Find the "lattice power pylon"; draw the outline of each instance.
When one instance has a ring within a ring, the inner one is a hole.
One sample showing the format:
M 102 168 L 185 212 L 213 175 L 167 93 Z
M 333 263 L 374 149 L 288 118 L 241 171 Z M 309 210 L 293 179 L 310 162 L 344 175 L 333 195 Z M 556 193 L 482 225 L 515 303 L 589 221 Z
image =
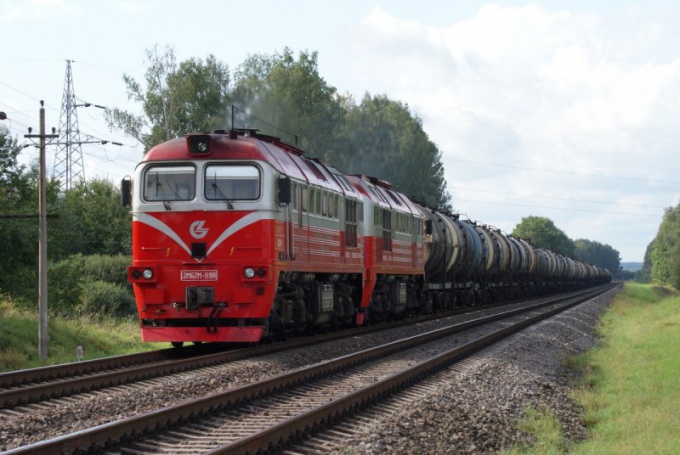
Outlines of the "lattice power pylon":
M 62 190 L 69 190 L 77 180 L 85 180 L 82 150 L 82 144 L 86 143 L 101 142 L 99 141 L 81 140 L 78 121 L 77 108 L 90 105 L 89 103 L 77 104 L 73 83 L 71 60 L 67 60 L 67 66 L 64 90 L 61 109 L 59 132 L 59 142 L 56 143 L 55 164 L 53 172 L 54 177 L 60 180 L 60 186 Z

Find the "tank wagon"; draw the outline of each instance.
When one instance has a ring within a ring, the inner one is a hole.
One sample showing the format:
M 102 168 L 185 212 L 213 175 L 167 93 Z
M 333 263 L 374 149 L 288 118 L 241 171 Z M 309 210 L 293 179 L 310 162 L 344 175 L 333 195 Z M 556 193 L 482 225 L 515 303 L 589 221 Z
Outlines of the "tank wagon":
M 159 144 L 150 150 L 136 168 L 133 179 L 125 178 L 121 186 L 123 202 L 132 208 L 132 262 L 127 275 L 134 289 L 144 342 L 257 342 L 266 337 L 284 336 L 330 326 L 348 326 L 490 301 L 589 286 L 610 280 L 609 271 L 544 250 L 485 225 L 418 205 L 382 179 L 363 175 L 345 175 L 331 165 L 306 156 L 300 149 L 251 129 L 191 134 Z

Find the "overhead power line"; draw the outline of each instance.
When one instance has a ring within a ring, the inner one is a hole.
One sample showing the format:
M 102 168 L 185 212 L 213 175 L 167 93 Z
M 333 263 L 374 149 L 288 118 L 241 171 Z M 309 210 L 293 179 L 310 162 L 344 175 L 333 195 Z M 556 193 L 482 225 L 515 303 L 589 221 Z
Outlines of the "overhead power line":
M 535 208 L 550 210 L 554 210 L 578 212 L 584 212 L 617 215 L 635 216 L 646 217 L 652 217 L 659 218 L 663 217 L 663 213 L 657 214 L 649 214 L 631 213 L 621 212 L 605 211 L 573 208 L 550 207 L 525 204 L 520 204 L 501 202 L 497 202 L 463 199 L 459 198 L 456 201 L 485 204 L 520 207 Z
M 649 208 L 659 208 L 664 209 L 667 207 L 655 205 L 623 203 L 604 201 L 586 200 L 571 198 L 565 198 L 546 196 L 535 195 L 516 193 L 485 190 L 466 188 L 454 186 L 449 186 L 449 188 L 465 191 L 471 191 L 475 193 L 481 193 L 496 194 L 519 197 L 526 198 L 532 198 L 556 200 L 571 202 L 579 202 L 610 205 L 629 206 Z
M 663 184 L 680 185 L 680 181 L 667 181 L 653 180 L 635 177 L 619 176 L 612 176 L 596 174 L 582 173 L 571 171 L 567 171 L 548 169 L 541 169 L 507 164 L 493 163 L 454 158 L 447 158 L 447 160 L 460 162 L 464 162 L 488 166 L 527 170 L 537 172 L 543 172 L 563 174 L 591 177 L 612 179 L 634 181 L 649 183 Z

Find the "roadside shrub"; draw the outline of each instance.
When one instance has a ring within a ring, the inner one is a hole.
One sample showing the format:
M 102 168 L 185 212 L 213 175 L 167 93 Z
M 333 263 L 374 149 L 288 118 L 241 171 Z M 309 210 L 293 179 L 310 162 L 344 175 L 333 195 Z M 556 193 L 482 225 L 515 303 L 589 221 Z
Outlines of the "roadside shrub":
M 124 287 L 128 287 L 132 293 L 132 287 L 127 280 L 127 266 L 131 264 L 131 259 L 129 256 L 121 255 L 110 256 L 106 255 L 91 255 L 89 256 L 82 256 L 83 260 L 83 273 L 89 278 L 93 280 L 99 280 L 118 284 Z
M 124 297 L 120 304 L 123 305 L 133 298 L 132 286 L 127 282 L 127 267 L 131 261 L 128 256 L 120 255 L 113 256 L 101 255 L 84 256 L 79 253 L 56 263 L 50 265 L 48 276 L 49 281 L 48 290 L 51 310 L 67 316 L 83 311 L 83 301 L 91 302 L 93 297 L 89 295 L 84 295 L 85 290 L 92 292 L 90 284 L 97 282 L 103 282 L 116 285 Z M 119 304 L 112 305 L 117 309 Z M 111 306 L 106 304 L 106 309 Z
M 98 280 L 97 281 L 85 282 L 80 284 L 81 292 L 79 309 L 81 313 L 85 313 L 91 315 L 125 317 L 136 315 L 136 309 L 134 297 L 129 291 L 119 284 Z
M 48 271 L 48 297 L 50 309 L 61 314 L 68 315 L 72 314 L 80 301 L 80 283 L 82 278 L 82 256 L 77 254 L 54 264 L 50 264 Z
M 16 264 L 12 273 L 0 278 L 0 293 L 12 296 L 14 303 L 23 308 L 32 308 L 37 305 L 38 297 L 38 288 L 39 282 L 37 266 L 35 267 L 24 264 Z

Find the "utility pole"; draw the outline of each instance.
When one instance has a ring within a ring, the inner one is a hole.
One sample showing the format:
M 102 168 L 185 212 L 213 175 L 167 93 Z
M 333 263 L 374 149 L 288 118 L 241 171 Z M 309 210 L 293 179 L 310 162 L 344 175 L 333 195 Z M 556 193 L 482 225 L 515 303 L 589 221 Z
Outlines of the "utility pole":
M 32 139 L 39 138 L 39 171 L 40 175 L 39 182 L 39 358 L 44 359 L 49 357 L 48 348 L 48 323 L 47 300 L 47 243 L 46 188 L 45 149 L 47 139 L 59 138 L 53 127 L 52 134 L 48 135 L 45 132 L 45 116 L 44 101 L 40 100 L 40 134 L 31 134 L 33 129 L 29 128 L 29 134 L 23 137 Z

